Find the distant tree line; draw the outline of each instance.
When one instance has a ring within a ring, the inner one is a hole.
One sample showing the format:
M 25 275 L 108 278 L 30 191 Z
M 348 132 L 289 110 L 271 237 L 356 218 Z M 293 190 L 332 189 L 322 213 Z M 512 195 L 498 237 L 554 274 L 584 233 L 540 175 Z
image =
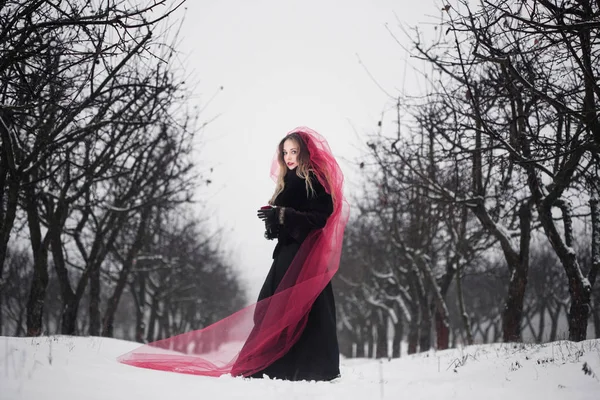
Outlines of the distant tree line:
M 177 52 L 169 39 L 168 17 L 184 2 L 150 1 L 133 4 L 127 2 L 70 0 L 57 2 L 13 0 L 0 3 L 0 335 L 82 334 L 112 336 L 149 341 L 206 325 L 240 307 L 243 301 L 239 284 L 220 250 L 218 235 L 210 233 L 190 205 L 205 174 L 192 162 L 195 135 L 199 128 L 197 110 L 187 106 L 189 93 L 176 63 Z
M 424 64 L 422 79 L 428 82 L 428 92 L 419 97 L 399 96 L 395 109 L 395 127 L 383 123 L 368 144 L 369 155 L 360 166 L 370 181 L 363 197 L 356 201 L 359 209 L 348 229 L 340 271 L 336 279 L 341 349 L 346 355 L 400 356 L 400 342 L 407 341 L 409 353 L 476 342 L 567 339 L 580 342 L 590 334 L 600 337 L 600 288 L 596 278 L 600 269 L 600 48 L 600 3 L 589 0 L 556 2 L 541 0 L 521 2 L 494 0 L 473 5 L 467 1 L 449 2 L 442 10 L 442 22 L 431 39 L 418 30 L 403 30 L 412 40 L 412 57 Z M 563 338 L 558 327 L 562 317 L 569 330 Z

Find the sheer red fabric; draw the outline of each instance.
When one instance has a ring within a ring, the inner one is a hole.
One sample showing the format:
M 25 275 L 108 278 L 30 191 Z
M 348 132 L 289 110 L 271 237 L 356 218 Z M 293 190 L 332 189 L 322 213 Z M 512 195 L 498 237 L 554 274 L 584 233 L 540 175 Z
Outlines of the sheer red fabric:
M 300 337 L 306 323 L 307 314 L 315 300 L 338 270 L 344 230 L 349 216 L 349 207 L 343 196 L 343 175 L 325 139 L 315 131 L 305 127 L 299 127 L 288 133 L 298 132 L 309 149 L 311 166 L 320 182 L 333 199 L 333 212 L 324 228 L 311 232 L 304 241 L 273 296 L 251 305 L 207 327 L 147 344 L 119 357 L 119 362 L 139 367 L 183 373 L 211 376 L 230 374 L 234 376 L 248 376 L 260 371 L 284 355 Z M 276 153 L 271 169 L 271 177 L 276 181 L 279 171 Z

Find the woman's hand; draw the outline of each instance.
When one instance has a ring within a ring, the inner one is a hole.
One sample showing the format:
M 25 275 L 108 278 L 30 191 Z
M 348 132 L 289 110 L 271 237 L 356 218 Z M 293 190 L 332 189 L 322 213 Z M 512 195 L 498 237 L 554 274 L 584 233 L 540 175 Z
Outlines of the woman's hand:
M 273 226 L 277 224 L 278 220 L 278 216 L 279 208 L 277 207 L 271 207 L 267 206 L 269 207 L 264 207 L 258 210 L 257 211 L 257 215 L 260 219 L 264 221 L 266 226 Z
M 279 211 L 280 211 L 278 207 L 265 206 L 258 210 L 257 211 L 257 215 L 260 219 L 264 221 L 265 225 L 265 233 L 264 235 L 266 239 L 272 240 L 278 238 L 279 228 L 278 222 L 279 216 Z

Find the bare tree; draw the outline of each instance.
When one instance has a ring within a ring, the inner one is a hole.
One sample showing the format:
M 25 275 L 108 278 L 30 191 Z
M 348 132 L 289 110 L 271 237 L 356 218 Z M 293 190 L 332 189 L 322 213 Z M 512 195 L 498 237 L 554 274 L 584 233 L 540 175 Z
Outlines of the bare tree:
M 584 338 L 590 299 L 589 295 L 596 273 L 583 275 L 575 254 L 572 229 L 574 212 L 571 201 L 585 191 L 583 180 L 597 165 L 598 139 L 596 104 L 598 95 L 597 38 L 590 33 L 596 26 L 597 3 L 587 1 L 571 6 L 543 1 L 518 3 L 501 0 L 483 3 L 474 11 L 465 0 L 443 7 L 444 20 L 438 31 L 440 36 L 427 46 L 418 33 L 414 43 L 417 56 L 434 67 L 428 78 L 436 89 L 425 101 L 434 105 L 439 124 L 438 135 L 448 156 L 459 157 L 470 164 L 471 175 L 464 175 L 469 190 L 450 191 L 432 183 L 431 187 L 445 201 L 458 201 L 468 206 L 487 230 L 498 240 L 511 274 L 503 319 L 505 340 L 519 340 L 528 270 L 529 244 L 532 230 L 538 221 L 565 270 L 571 295 L 570 336 L 574 341 Z M 552 218 L 553 208 L 561 209 L 563 217 L 560 222 Z M 424 180 L 428 175 L 425 168 L 413 168 Z
M 100 330 L 100 279 L 103 264 L 125 222 L 141 214 L 140 232 L 144 231 L 144 210 L 188 200 L 192 181 L 189 171 L 192 165 L 183 159 L 189 152 L 194 123 L 174 107 L 182 95 L 181 84 L 166 66 L 174 54 L 172 47 L 156 36 L 158 23 L 172 13 L 182 2 L 153 18 L 156 10 L 167 2 L 154 0 L 146 5 L 131 6 L 126 3 L 64 1 L 57 5 L 48 1 L 8 1 L 0 5 L 0 44 L 6 55 L 0 63 L 0 79 L 3 83 L 0 132 L 2 136 L 0 167 L 0 290 L 4 287 L 2 277 L 6 247 L 21 200 L 22 209 L 27 217 L 34 265 L 28 308 L 28 335 L 40 334 L 48 273 L 49 251 L 59 279 L 64 304 L 62 322 L 62 333 L 75 333 L 78 306 L 89 282 L 90 332 L 97 334 Z M 124 267 L 115 292 L 111 295 L 104 325 L 107 333 L 127 278 L 128 268 Z M 172 116 L 175 110 L 184 119 Z M 90 235 L 100 239 L 89 241 Z
M 5 286 L 0 292 L 0 304 L 2 304 L 0 311 L 0 335 L 8 336 L 12 335 L 17 336 L 23 335 L 26 331 L 26 308 L 28 292 L 27 287 L 32 275 L 32 261 L 30 255 L 25 249 L 9 248 L 5 259 L 6 265 L 6 282 L 11 282 Z
M 239 309 L 245 302 L 237 279 L 231 266 L 225 263 L 224 256 L 219 249 L 215 234 L 209 235 L 203 229 L 202 222 L 191 216 L 191 212 L 185 207 L 178 207 L 169 211 L 165 210 L 153 214 L 149 222 L 149 232 L 138 252 L 128 278 L 127 292 L 123 295 L 125 300 L 132 299 L 130 305 L 124 304 L 132 311 L 124 315 L 135 314 L 134 339 L 141 342 L 149 342 L 190 330 L 199 329 Z M 115 258 L 123 261 L 123 255 L 115 249 Z M 208 342 L 203 344 L 208 350 L 212 344 Z
M 17 202 L 21 181 L 28 182 L 31 169 L 44 163 L 48 155 L 89 133 L 86 122 L 94 121 L 87 109 L 103 98 L 105 85 L 113 79 L 134 55 L 145 49 L 152 36 L 150 28 L 172 12 L 172 8 L 157 19 L 150 18 L 151 13 L 164 5 L 167 1 L 155 1 L 136 7 L 129 7 L 127 3 L 61 1 L 57 6 L 54 2 L 41 0 L 31 1 L 16 0 L 3 2 L 0 6 L 0 45 L 3 55 L 0 65 L 0 81 L 3 89 L 0 95 L 0 133 L 2 137 L 2 149 L 0 163 L 0 198 L 2 202 L 0 225 L 0 273 L 17 209 Z M 114 42 L 108 39 L 114 32 L 120 39 Z M 57 107 L 63 98 L 69 107 Z M 81 78 L 75 82 L 74 76 Z
M 467 62 L 481 62 L 497 72 L 493 79 L 498 85 L 498 94 L 503 97 L 501 114 L 506 116 L 509 130 L 502 132 L 495 127 L 498 114 L 484 114 L 480 108 L 481 131 L 488 137 L 499 139 L 499 146 L 509 153 L 526 175 L 526 182 L 542 228 L 566 273 L 571 300 L 569 315 L 570 340 L 585 340 L 590 306 L 590 295 L 598 268 L 592 268 L 586 278 L 583 274 L 576 255 L 573 231 L 573 204 L 568 195 L 583 191 L 580 181 L 595 164 L 600 143 L 600 123 L 597 112 L 600 89 L 598 85 L 600 48 L 597 35 L 592 32 L 600 26 L 597 17 L 599 4 L 591 1 L 557 5 L 548 1 L 541 0 L 530 3 L 516 3 L 501 1 L 486 3 L 474 13 L 464 1 L 457 8 L 449 11 L 450 19 L 448 27 L 457 35 L 464 31 L 469 44 L 455 46 L 461 55 L 470 54 L 475 58 L 465 61 L 461 60 L 462 70 L 461 78 L 467 90 L 474 95 L 472 70 L 467 73 Z M 552 211 L 556 208 L 562 212 L 562 221 L 553 219 Z
M 333 286 L 336 293 L 336 303 L 338 318 L 338 324 L 341 352 L 347 356 L 353 356 L 355 347 L 357 356 L 368 356 L 373 347 L 374 335 L 371 329 L 374 324 L 380 326 L 387 323 L 387 318 L 378 318 L 377 311 L 384 309 L 386 314 L 396 321 L 395 302 L 392 298 L 381 298 L 378 283 L 381 277 L 380 272 L 386 268 L 381 265 L 383 258 L 381 243 L 385 238 L 375 224 L 373 219 L 365 218 L 357 218 L 350 222 L 345 230 L 343 251 L 340 263 L 340 270 L 334 277 L 334 282 Z M 377 351 L 382 351 L 379 344 Z M 381 340 L 381 333 L 377 338 Z

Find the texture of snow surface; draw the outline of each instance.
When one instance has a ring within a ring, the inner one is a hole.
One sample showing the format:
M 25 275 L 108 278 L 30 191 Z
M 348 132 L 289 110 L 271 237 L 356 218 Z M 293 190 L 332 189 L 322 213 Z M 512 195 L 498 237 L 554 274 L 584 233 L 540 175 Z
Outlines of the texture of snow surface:
M 559 399 L 600 399 L 600 338 L 579 343 L 563 341 L 538 345 L 518 344 L 475 345 L 464 348 L 423 353 L 392 360 L 358 359 L 342 359 L 341 367 L 342 377 L 332 382 L 293 382 L 265 379 L 247 379 L 228 376 L 214 378 L 142 369 L 118 363 L 115 357 L 138 346 L 138 344 L 109 338 L 53 336 L 34 338 L 0 337 L 0 399 L 98 400 L 119 399 L 135 400 L 240 399 L 284 400 L 299 399 L 407 399 L 411 400 L 428 399 L 495 400 L 536 399 L 550 400 Z

